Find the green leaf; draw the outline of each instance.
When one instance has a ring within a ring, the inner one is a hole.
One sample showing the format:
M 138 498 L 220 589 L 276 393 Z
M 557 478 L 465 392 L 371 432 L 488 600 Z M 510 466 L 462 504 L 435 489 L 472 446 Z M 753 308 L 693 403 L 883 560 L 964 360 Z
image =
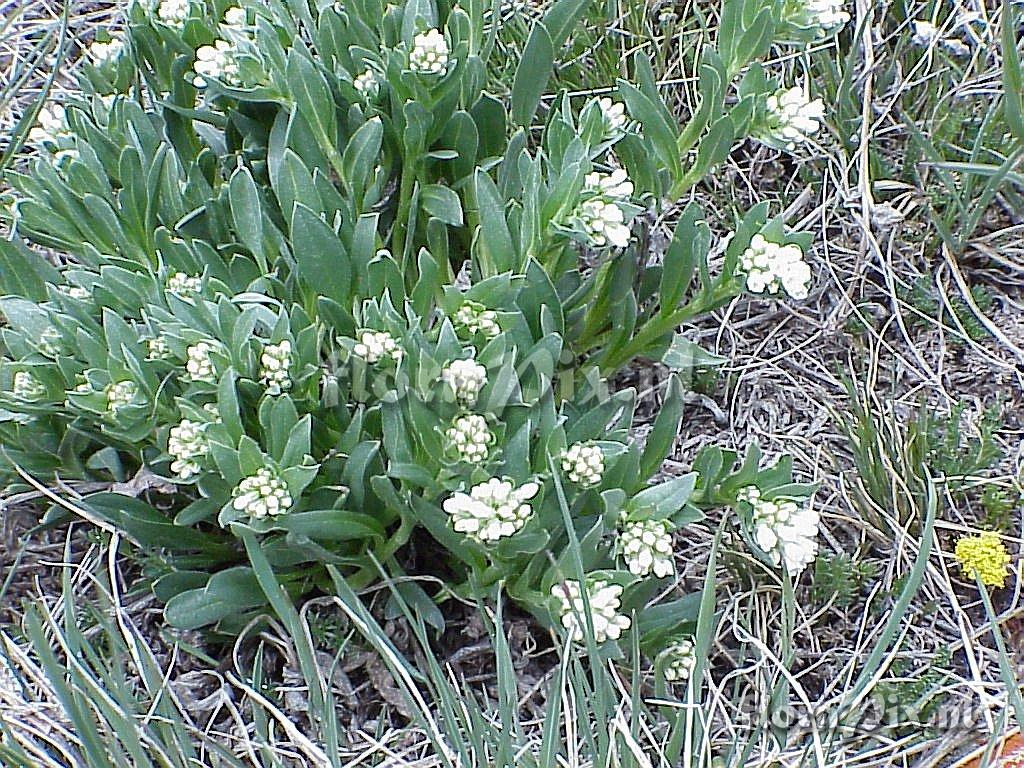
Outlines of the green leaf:
M 706 259 L 710 240 L 710 230 L 704 220 L 703 212 L 697 203 L 691 203 L 684 211 L 677 224 L 670 244 L 665 254 L 659 288 L 660 300 L 659 314 L 668 315 L 677 309 L 684 295 L 689 288 L 698 265 Z
M 554 52 L 552 39 L 544 24 L 539 22 L 534 24 L 515 73 L 511 95 L 511 118 L 515 124 L 529 128 L 546 87 L 553 68 Z
M 273 177 L 274 190 L 277 197 L 280 211 L 286 222 L 291 222 L 295 203 L 300 202 L 316 213 L 323 212 L 322 203 L 311 174 L 299 156 L 290 149 L 285 149 L 279 167 Z
M 330 157 L 337 157 L 338 131 L 335 103 L 326 79 L 317 67 L 294 47 L 289 52 L 286 76 L 289 88 L 297 109 L 311 127 L 322 151 Z
M 22 241 L 0 240 L 0 294 L 7 296 L 19 296 L 36 301 L 46 301 L 46 284 L 51 283 L 55 285 L 60 283 L 60 275 L 42 256 L 29 250 Z
M 305 536 L 315 540 L 330 541 L 347 541 L 369 539 L 383 541 L 386 537 L 385 528 L 372 516 L 364 513 L 338 509 L 315 510 L 292 513 L 281 518 L 280 527 L 294 534 Z
M 675 333 L 669 347 L 661 358 L 661 362 L 673 371 L 683 371 L 698 368 L 718 366 L 726 362 L 727 358 L 711 354 L 695 343 L 685 338 L 679 333 Z
M 631 498 L 625 507 L 629 514 L 646 512 L 656 519 L 663 519 L 672 515 L 677 512 L 686 504 L 693 492 L 697 478 L 697 474 L 692 472 L 688 474 L 644 489 Z
M 249 169 L 240 165 L 231 176 L 229 187 L 229 199 L 234 229 L 242 243 L 258 261 L 265 272 L 268 268 L 266 255 L 263 246 L 263 219 L 260 195 Z
M 483 276 L 487 277 L 510 271 L 517 271 L 518 262 L 505 215 L 504 203 L 493 181 L 484 171 L 478 169 L 475 179 L 475 190 L 480 222 L 480 226 L 477 232 L 477 250 Z
M 543 19 L 544 26 L 550 33 L 550 39 L 554 48 L 560 48 L 564 45 L 572 31 L 574 26 L 589 6 L 589 0 L 557 0 L 548 10 Z
M 462 227 L 464 222 L 461 202 L 457 194 L 451 188 L 438 184 L 431 184 L 420 188 L 420 202 L 425 212 L 451 226 Z
M 383 136 L 383 124 L 380 118 L 375 116 L 359 127 L 351 137 L 344 151 L 342 163 L 342 181 L 355 200 L 357 209 L 361 212 L 362 199 L 368 181 L 372 178 L 373 170 L 379 160 Z
M 641 458 L 640 478 L 649 478 L 655 474 L 670 453 L 678 432 L 682 417 L 684 407 L 682 386 L 678 377 L 674 373 L 670 378 L 662 407 L 648 436 Z
M 1017 45 L 1017 14 L 1012 0 L 1003 0 L 1002 9 L 1002 24 L 1001 28 L 1002 42 L 1001 50 L 1003 66 L 1003 106 L 1004 116 L 1011 133 L 1020 141 L 1024 141 L 1024 109 L 1022 109 L 1022 98 L 1024 98 L 1024 76 L 1022 72 L 1021 60 Z
M 312 211 L 300 203 L 296 203 L 292 219 L 293 253 L 300 276 L 305 284 L 317 294 L 333 299 L 343 306 L 348 306 L 352 275 L 351 264 L 342 243 L 333 230 Z
M 206 587 L 182 592 L 172 597 L 165 606 L 164 615 L 169 624 L 180 629 L 196 629 L 213 624 L 223 619 L 249 609 L 265 605 L 266 599 L 252 570 L 244 565 L 219 572 L 210 577 Z
M 650 137 L 656 154 L 664 166 L 670 170 L 673 179 L 682 178 L 682 168 L 677 145 L 677 128 L 666 119 L 663 109 L 651 101 L 649 97 L 629 83 L 620 80 L 617 85 L 631 116 L 640 121 L 646 134 Z
M 196 550 L 216 553 L 223 548 L 216 538 L 207 533 L 177 525 L 167 516 L 141 501 L 131 497 L 113 493 L 96 493 L 79 500 L 79 504 L 98 515 L 141 546 L 152 549 L 164 548 L 174 551 Z

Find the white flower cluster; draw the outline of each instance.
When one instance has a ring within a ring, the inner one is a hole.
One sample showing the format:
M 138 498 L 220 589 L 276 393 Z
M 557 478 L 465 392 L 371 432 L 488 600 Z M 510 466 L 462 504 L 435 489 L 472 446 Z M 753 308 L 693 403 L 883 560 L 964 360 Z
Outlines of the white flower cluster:
M 156 10 L 156 14 L 159 21 L 164 24 L 174 28 L 181 29 L 189 18 L 191 13 L 190 0 L 161 0 Z
M 167 343 L 166 338 L 161 334 L 146 339 L 147 349 L 146 360 L 164 360 L 171 357 L 171 351 Z
M 442 74 L 447 70 L 449 59 L 449 49 L 443 35 L 436 29 L 431 29 L 415 36 L 413 40 L 413 46 L 409 56 L 410 68 L 414 71 L 427 74 Z
M 113 37 L 110 41 L 106 42 L 95 40 L 89 45 L 88 54 L 97 66 L 103 66 L 117 60 L 122 54 L 124 50 L 124 41 L 118 37 Z
M 42 355 L 52 358 L 56 358 L 60 355 L 63 346 L 61 333 L 55 328 L 51 326 L 43 330 L 39 337 L 37 344 L 37 348 Z
M 652 574 L 658 578 L 664 578 L 673 574 L 675 570 L 673 555 L 673 542 L 670 524 L 663 520 L 643 520 L 624 523 L 618 538 L 618 550 L 625 561 L 630 572 L 637 576 L 646 577 Z
M 293 500 L 283 480 L 271 468 L 263 467 L 254 475 L 244 478 L 232 492 L 234 498 L 232 505 L 234 509 L 244 513 L 253 519 L 258 519 L 285 514 L 292 506 Z
M 474 406 L 479 394 L 487 382 L 487 373 L 485 368 L 473 359 L 460 359 L 452 362 L 441 371 L 441 380 L 453 390 L 458 401 L 467 406 Z
M 766 106 L 767 110 L 766 123 L 758 137 L 763 140 L 780 146 L 788 150 L 794 150 L 797 144 L 810 141 L 812 136 L 820 130 L 820 123 L 824 117 L 824 106 L 821 99 L 810 100 L 804 89 L 800 87 L 781 88 L 773 94 L 767 97 Z
M 177 425 L 170 428 L 167 451 L 173 460 L 170 466 L 171 471 L 177 474 L 180 479 L 187 480 L 201 471 L 202 467 L 201 460 L 209 453 L 209 443 L 204 430 L 205 424 L 184 419 Z
M 578 216 L 583 228 L 583 232 L 594 247 L 601 248 L 609 246 L 622 248 L 628 245 L 630 237 L 630 229 L 625 223 L 625 217 L 623 211 L 616 204 L 597 197 L 585 200 L 580 206 Z
M 740 259 L 740 267 L 746 274 L 746 286 L 749 291 L 760 294 L 766 291 L 776 295 L 781 287 L 791 298 L 803 300 L 807 298 L 812 277 L 810 267 L 804 259 L 803 250 L 796 244 L 783 245 L 768 240 L 759 232 L 751 240 L 749 247 L 745 249 Z
M 605 469 L 604 456 L 600 448 L 592 443 L 575 443 L 564 452 L 561 459 L 561 466 L 570 481 L 584 487 L 596 485 L 600 483 Z
M 60 138 L 70 135 L 67 124 L 65 108 L 60 104 L 49 104 L 44 106 L 38 111 L 36 124 L 29 132 L 28 137 L 31 142 L 37 146 L 55 146 Z
M 536 495 L 539 489 L 538 483 L 528 482 L 516 488 L 510 480 L 495 478 L 491 479 L 472 487 L 469 494 L 459 491 L 444 501 L 443 508 L 451 516 L 454 530 L 482 542 L 489 542 L 513 535 L 521 529 L 534 512 L 528 501 Z
M 179 271 L 168 275 L 166 282 L 166 291 L 183 296 L 191 296 L 200 293 L 202 288 L 202 281 L 200 276 L 191 276 L 183 272 Z
M 621 604 L 622 586 L 601 580 L 588 580 L 586 586 L 595 642 L 601 644 L 608 640 L 617 640 L 631 625 L 630 618 L 618 612 Z M 560 617 L 562 625 L 571 632 L 571 639 L 578 643 L 585 642 L 587 632 L 586 609 L 579 581 L 567 580 L 552 587 L 551 594 L 560 601 Z
M 664 661 L 664 677 L 669 682 L 681 682 L 689 679 L 696 664 L 696 656 L 693 642 L 688 639 L 681 639 L 666 648 L 659 654 Z
M 223 21 L 226 26 L 234 28 L 245 27 L 248 22 L 246 12 L 244 8 L 237 6 L 233 6 L 226 9 L 223 17 Z
M 11 393 L 13 397 L 20 400 L 29 402 L 38 400 L 44 397 L 47 391 L 45 385 L 34 375 L 28 371 L 19 371 L 14 374 Z
M 626 131 L 628 124 L 628 117 L 626 113 L 625 106 L 620 102 L 614 101 L 609 97 L 602 97 L 598 99 L 598 104 L 604 119 L 606 133 L 606 137 L 619 137 Z
M 190 381 L 201 382 L 215 382 L 216 374 L 211 356 L 211 352 L 219 349 L 219 344 L 212 340 L 203 340 L 187 348 L 186 355 L 186 372 Z
M 458 455 L 460 460 L 470 463 L 480 463 L 486 459 L 494 437 L 484 417 L 477 414 L 468 414 L 456 418 L 451 427 L 446 430 L 446 437 L 450 445 Z
M 483 304 L 467 299 L 454 314 L 453 321 L 456 326 L 471 336 L 481 332 L 486 337 L 492 338 L 498 335 L 501 329 L 497 321 L 497 313 L 486 308 Z
M 109 383 L 105 389 L 108 410 L 111 414 L 115 414 L 121 409 L 130 405 L 135 398 L 138 392 L 138 388 L 134 381 L 128 380 Z
M 785 20 L 802 28 L 817 28 L 821 32 L 837 30 L 850 21 L 850 14 L 845 8 L 845 0 L 797 0 L 797 2 L 787 3 L 784 10 Z
M 366 97 L 371 97 L 376 95 L 379 90 L 379 79 L 377 74 L 372 68 L 368 67 L 353 79 L 353 84 L 354 88 Z
M 634 186 L 624 169 L 618 168 L 609 173 L 593 172 L 586 175 L 585 180 L 584 191 L 596 196 L 600 196 L 613 201 L 628 202 L 633 194 Z
M 396 362 L 402 359 L 403 351 L 391 334 L 385 331 L 378 331 L 364 330 L 359 333 L 359 341 L 353 346 L 353 354 L 363 359 L 370 364 L 376 364 L 387 356 Z
M 242 85 L 240 71 L 237 59 L 237 51 L 234 44 L 224 39 L 218 39 L 211 45 L 202 46 L 196 50 L 196 56 L 193 68 L 195 75 L 192 83 L 198 88 L 204 88 L 208 79 L 220 80 L 229 86 L 238 87 Z
M 261 364 L 260 379 L 268 393 L 275 396 L 290 388 L 292 384 L 289 371 L 292 362 L 291 357 L 291 342 L 286 339 L 276 344 L 265 344 L 261 356 Z
M 787 500 L 770 501 L 762 499 L 760 490 L 753 485 L 739 491 L 737 499 L 750 505 L 753 513 L 753 538 L 758 547 L 766 553 L 776 565 L 783 563 L 790 573 L 795 574 L 814 561 L 818 548 L 817 540 L 819 521 L 819 513 L 809 508 L 802 508 L 795 502 Z

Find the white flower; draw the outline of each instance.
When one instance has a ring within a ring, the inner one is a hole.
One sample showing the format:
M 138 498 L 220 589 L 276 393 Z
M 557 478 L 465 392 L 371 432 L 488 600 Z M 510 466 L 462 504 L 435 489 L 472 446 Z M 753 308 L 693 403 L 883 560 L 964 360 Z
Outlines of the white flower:
M 575 443 L 564 452 L 561 459 L 561 466 L 563 471 L 572 482 L 585 487 L 600 484 L 605 467 L 603 453 L 599 447 L 591 443 Z
M 451 447 L 461 460 L 470 463 L 479 463 L 486 459 L 494 437 L 484 417 L 476 414 L 468 414 L 456 418 L 451 427 L 445 431 L 446 437 Z
M 95 40 L 89 45 L 88 53 L 97 66 L 102 66 L 115 61 L 120 57 L 124 49 L 124 43 L 119 37 L 114 37 L 108 42 L 104 42 Z
M 11 393 L 14 398 L 29 402 L 41 399 L 46 395 L 46 386 L 34 375 L 28 371 L 19 371 L 14 374 Z
M 618 613 L 623 587 L 603 580 L 588 580 L 586 586 L 595 643 L 601 644 L 608 640 L 617 640 L 631 625 L 630 618 Z M 562 625 L 571 632 L 571 639 L 578 643 L 585 642 L 587 634 L 586 608 L 579 582 L 574 580 L 567 580 L 552 587 L 551 594 L 560 601 L 560 616 Z
M 783 245 L 766 240 L 761 233 L 754 235 L 749 246 L 740 257 L 740 267 L 746 274 L 746 288 L 753 293 L 764 293 L 777 294 L 780 287 L 792 298 L 801 300 L 807 298 L 812 277 L 810 267 L 804 259 L 803 250 L 796 244 Z
M 598 104 L 603 116 L 606 128 L 606 136 L 617 136 L 625 132 L 628 124 L 628 117 L 626 113 L 624 104 L 620 102 L 614 101 L 609 97 L 602 97 L 598 99 Z
M 767 110 L 766 123 L 757 137 L 764 141 L 783 147 L 788 150 L 793 150 L 798 143 L 808 142 L 819 129 L 824 116 L 824 106 L 821 99 L 810 100 L 802 87 L 781 88 L 773 94 L 767 97 L 766 106 Z
M 181 29 L 189 18 L 191 10 L 189 0 L 161 0 L 156 11 L 157 18 L 164 24 L 179 29 Z
M 90 292 L 86 287 L 71 285 L 60 286 L 61 291 L 70 298 L 77 300 L 88 300 L 91 296 Z
M 186 372 L 189 379 L 196 382 L 215 382 L 216 374 L 210 353 L 219 349 L 220 344 L 211 340 L 203 340 L 187 348 L 186 355 Z
M 928 20 L 915 20 L 912 24 L 913 32 L 912 43 L 918 46 L 927 47 L 933 43 L 939 36 L 939 31 L 937 27 Z
M 695 649 L 692 640 L 682 639 L 664 649 L 658 656 L 664 660 L 663 668 L 665 679 L 669 682 L 681 682 L 689 679 L 696 664 Z
M 362 330 L 358 336 L 359 340 L 353 347 L 353 354 L 363 359 L 370 364 L 374 364 L 387 357 L 397 362 L 401 360 L 403 352 L 391 334 L 385 331 Z
M 454 530 L 482 542 L 489 542 L 513 535 L 519 531 L 533 514 L 532 507 L 526 502 L 537 494 L 539 487 L 535 482 L 528 482 L 516 488 L 510 480 L 493 478 L 471 488 L 470 493 L 457 492 L 443 502 L 443 508 L 452 518 Z
M 485 336 L 492 338 L 498 335 L 501 329 L 497 321 L 497 313 L 492 310 L 488 310 L 483 304 L 467 299 L 454 314 L 453 321 L 456 326 L 470 335 L 481 333 Z
M 603 247 L 607 246 L 624 247 L 629 244 L 630 234 L 629 228 L 625 223 L 625 218 L 623 212 L 617 205 L 605 201 L 599 198 L 593 198 L 583 202 L 580 207 L 578 216 L 582 224 L 584 233 L 595 247 Z
M 38 112 L 36 125 L 30 130 L 28 137 L 31 142 L 38 146 L 54 146 L 60 138 L 70 135 L 68 130 L 65 107 L 57 103 L 43 106 Z
M 63 346 L 61 333 L 55 328 L 51 326 L 45 329 L 41 334 L 37 343 L 37 348 L 41 354 L 54 359 L 60 355 Z
M 185 297 L 197 294 L 202 290 L 202 281 L 200 277 L 196 276 L 192 276 L 180 271 L 169 275 L 166 281 L 166 291 Z
M 245 9 L 238 6 L 233 6 L 226 9 L 223 18 L 224 24 L 230 27 L 243 27 L 247 25 L 247 17 Z
M 845 9 L 845 0 L 806 0 L 805 4 L 809 15 L 816 21 L 816 25 L 824 29 L 832 29 L 843 25 L 850 21 L 850 15 Z
M 147 360 L 163 360 L 171 357 L 171 352 L 167 344 L 166 339 L 162 334 L 146 339 L 147 347 Z
M 431 29 L 415 36 L 413 40 L 413 46 L 409 56 L 410 68 L 415 71 L 428 74 L 443 74 L 448 68 L 449 49 L 443 35 L 436 29 Z
M 608 174 L 595 171 L 586 175 L 584 190 L 595 196 L 599 196 L 609 200 L 627 202 L 633 194 L 634 187 L 624 169 L 616 169 Z
M 364 71 L 355 77 L 353 81 L 353 85 L 355 89 L 365 96 L 373 96 L 377 94 L 379 90 L 379 79 L 377 74 L 372 68 L 367 67 Z
M 193 84 L 199 88 L 205 87 L 207 79 L 218 79 L 230 86 L 241 86 L 241 79 L 235 46 L 231 43 L 223 39 L 217 39 L 214 44 L 200 47 L 196 52 L 196 57 L 193 67 L 195 74 Z
M 244 478 L 232 492 L 234 498 L 232 505 L 235 510 L 242 512 L 254 519 L 258 519 L 285 514 L 293 506 L 293 500 L 283 480 L 272 469 L 265 467 L 259 469 L 255 475 Z
M 804 28 L 818 28 L 821 32 L 834 30 L 839 28 L 850 21 L 850 15 L 845 9 L 845 0 L 799 0 L 794 3 L 788 4 L 784 12 L 786 21 Z
M 465 359 L 452 361 L 441 373 L 441 380 L 453 390 L 458 400 L 468 406 L 474 405 L 480 392 L 487 383 L 487 370 L 473 359 Z
M 183 480 L 187 480 L 201 471 L 203 465 L 199 462 L 209 453 L 209 443 L 204 431 L 205 424 L 184 419 L 177 425 L 170 428 L 167 451 L 173 460 L 170 466 L 171 471 L 175 473 Z
M 112 414 L 116 414 L 118 410 L 131 405 L 138 392 L 137 384 L 130 380 L 123 380 L 108 384 L 104 391 L 106 396 L 108 411 Z
M 675 570 L 673 555 L 673 544 L 670 524 L 662 519 L 624 522 L 617 543 L 619 552 L 625 561 L 630 572 L 637 576 L 645 577 L 652 574 L 658 578 L 664 578 L 673 574 Z
M 265 344 L 261 356 L 261 365 L 260 380 L 265 386 L 268 393 L 275 396 L 290 388 L 292 383 L 289 372 L 291 365 L 291 343 L 287 340 L 283 340 L 277 344 Z
M 784 563 L 788 572 L 795 574 L 814 561 L 818 548 L 817 536 L 820 519 L 817 512 L 809 508 L 802 508 L 795 502 L 787 500 L 770 501 L 762 499 L 759 489 L 752 485 L 739 491 L 737 499 L 752 506 L 753 537 L 757 546 L 767 554 L 776 565 Z

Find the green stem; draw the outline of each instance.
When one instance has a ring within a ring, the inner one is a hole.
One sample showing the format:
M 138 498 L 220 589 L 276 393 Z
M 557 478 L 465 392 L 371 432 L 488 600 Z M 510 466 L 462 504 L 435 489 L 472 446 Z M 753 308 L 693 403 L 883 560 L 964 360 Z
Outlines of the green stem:
M 717 291 L 712 290 L 698 295 L 690 302 L 667 315 L 656 315 L 649 320 L 632 339 L 615 354 L 610 354 L 600 366 L 602 376 L 610 376 L 627 364 L 661 337 L 675 329 L 679 325 L 715 307 L 722 297 Z
M 404 276 L 408 277 L 405 273 L 405 245 L 412 195 L 416 180 L 415 163 L 410 163 L 406 161 L 403 165 L 399 195 L 399 205 L 394 225 L 392 229 L 391 246 L 392 254 L 397 258 L 401 253 L 401 262 Z

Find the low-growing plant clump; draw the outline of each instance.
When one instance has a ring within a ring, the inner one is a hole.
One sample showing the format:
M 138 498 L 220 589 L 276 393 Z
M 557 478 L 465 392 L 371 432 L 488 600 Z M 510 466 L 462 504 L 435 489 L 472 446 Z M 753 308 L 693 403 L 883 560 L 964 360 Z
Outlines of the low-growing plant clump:
M 10 175 L 12 241 L 4 244 L 4 439 L 9 462 L 36 477 L 125 479 L 144 471 L 175 483 L 173 498 L 159 507 L 113 491 L 88 495 L 75 504 L 161 559 L 152 587 L 173 626 L 235 632 L 266 606 L 248 557 L 259 549 L 290 596 L 331 589 L 332 573 L 356 587 L 405 573 L 404 546 L 419 528 L 435 541 L 434 565 L 453 592 L 478 598 L 500 589 L 542 621 L 603 645 L 635 631 L 652 657 L 695 627 L 694 602 L 670 590 L 662 611 L 643 612 L 674 574 L 673 538 L 712 505 L 736 505 L 755 553 L 795 574 L 814 559 L 817 514 L 801 508 L 811 488 L 792 483 L 788 461 L 763 469 L 755 451 L 741 464 L 718 448 L 703 452 L 691 474 L 652 483 L 681 426 L 685 373 L 712 360 L 677 330 L 746 291 L 804 298 L 812 285 L 806 235 L 789 233 L 758 204 L 718 246 L 696 205 L 685 209 L 664 258 L 646 253 L 646 214 L 691 189 L 745 135 L 790 150 L 817 132 L 823 109 L 799 87 L 771 81 L 757 61 L 778 33 L 828 30 L 844 21 L 834 14 L 818 20 L 766 0 L 725 3 L 717 47 L 701 52 L 701 109 L 680 129 L 661 98 L 648 63 L 638 55 L 612 95 L 578 100 L 563 92 L 537 110 L 581 3 L 561 0 L 534 26 L 511 87 L 487 76 L 496 27 L 482 4 L 228 6 L 223 2 L 133 4 L 124 29 L 92 45 L 82 99 L 42 107 L 30 136 L 41 154 L 28 168 Z M 656 359 L 674 370 L 653 428 L 643 445 L 631 436 L 634 391 L 609 392 L 606 380 L 636 359 Z M 56 267 L 33 253 L 19 237 L 69 255 Z M 414 585 L 411 593 L 427 613 L 432 597 Z

